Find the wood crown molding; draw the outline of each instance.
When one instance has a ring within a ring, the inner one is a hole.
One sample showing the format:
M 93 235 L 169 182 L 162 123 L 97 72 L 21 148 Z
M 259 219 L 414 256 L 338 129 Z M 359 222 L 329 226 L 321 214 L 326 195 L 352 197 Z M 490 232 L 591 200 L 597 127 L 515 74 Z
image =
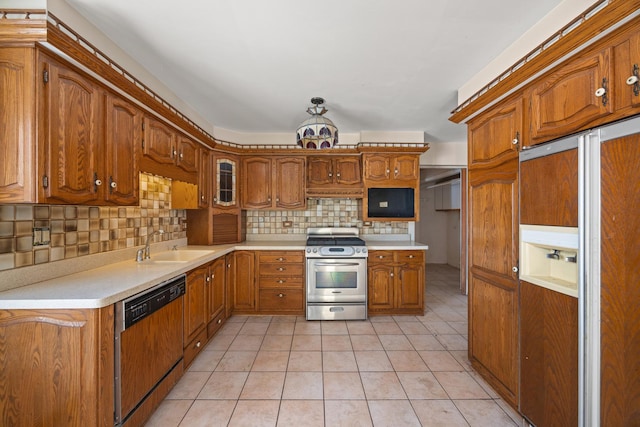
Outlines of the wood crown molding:
M 583 49 L 587 47 L 590 41 L 640 9 L 640 0 L 601 0 L 554 34 L 506 70 L 499 76 L 453 110 L 449 120 L 455 123 L 461 123 L 487 108 L 497 100 L 507 96 L 536 78 L 559 59 Z

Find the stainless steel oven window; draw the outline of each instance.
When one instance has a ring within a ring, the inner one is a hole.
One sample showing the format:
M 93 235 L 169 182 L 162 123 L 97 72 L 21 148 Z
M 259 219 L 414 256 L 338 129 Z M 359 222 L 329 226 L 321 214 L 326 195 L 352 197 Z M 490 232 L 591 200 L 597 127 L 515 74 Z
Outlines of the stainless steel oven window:
M 357 272 L 331 271 L 320 271 L 316 270 L 315 273 L 316 278 L 315 287 L 321 289 L 353 289 L 357 288 Z

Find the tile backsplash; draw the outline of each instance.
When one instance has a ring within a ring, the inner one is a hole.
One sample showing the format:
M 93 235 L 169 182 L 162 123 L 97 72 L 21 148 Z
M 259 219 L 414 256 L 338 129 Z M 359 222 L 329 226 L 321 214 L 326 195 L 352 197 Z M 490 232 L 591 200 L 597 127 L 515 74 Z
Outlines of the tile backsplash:
M 0 270 L 4 270 L 67 259 L 93 254 L 143 245 L 148 234 L 161 228 L 166 232 L 161 236 L 154 236 L 154 241 L 179 239 L 186 237 L 186 211 L 170 209 L 171 195 L 171 181 L 165 178 L 140 173 L 140 207 L 127 207 L 52 205 L 0 205 Z M 46 245 L 34 245 L 34 228 L 49 228 L 50 243 Z
M 252 210 L 247 211 L 247 239 L 253 234 L 298 234 L 305 235 L 308 227 L 357 227 L 362 235 L 383 234 L 408 234 L 408 223 L 401 221 L 383 222 L 375 221 L 365 227 L 362 220 L 362 199 L 308 199 L 306 210 L 282 211 L 274 211 Z
M 185 210 L 171 209 L 171 179 L 140 173 L 140 205 L 135 207 L 11 204 L 0 205 L 0 271 L 41 264 L 143 245 L 148 234 L 162 228 L 166 234 L 154 236 L 154 242 L 186 238 L 187 219 Z M 308 199 L 306 210 L 286 211 L 247 211 L 247 238 L 251 240 L 251 235 L 282 234 L 300 234 L 302 239 L 309 227 L 358 227 L 362 235 L 391 234 L 408 234 L 408 223 L 400 221 L 386 222 L 375 221 L 365 227 L 362 220 L 362 199 Z M 49 244 L 34 245 L 34 228 L 48 229 Z

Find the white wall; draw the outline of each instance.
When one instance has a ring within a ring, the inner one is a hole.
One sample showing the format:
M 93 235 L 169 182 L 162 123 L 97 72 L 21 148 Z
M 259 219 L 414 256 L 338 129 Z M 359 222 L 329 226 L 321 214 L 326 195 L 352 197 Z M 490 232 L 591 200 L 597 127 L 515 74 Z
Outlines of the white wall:
M 450 211 L 446 212 L 447 218 L 447 242 L 446 263 L 457 268 L 460 268 L 461 245 L 460 222 L 460 211 Z
M 420 156 L 420 164 L 421 168 L 435 166 L 444 166 L 457 168 L 460 167 L 466 167 L 467 163 L 467 144 L 465 140 L 464 142 L 453 142 L 437 143 L 433 142 L 429 143 L 430 147 L 427 151 Z
M 526 55 L 552 35 L 574 19 L 595 3 L 594 0 L 564 0 L 535 25 L 528 30 L 517 40 L 460 88 L 458 92 L 458 104 L 462 103 Z

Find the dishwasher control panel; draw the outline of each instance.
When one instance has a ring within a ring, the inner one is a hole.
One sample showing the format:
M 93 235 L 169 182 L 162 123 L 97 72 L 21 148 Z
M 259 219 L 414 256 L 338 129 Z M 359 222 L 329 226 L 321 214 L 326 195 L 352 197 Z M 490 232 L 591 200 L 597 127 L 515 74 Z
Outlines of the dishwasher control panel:
M 122 302 L 123 306 L 124 321 L 123 330 L 129 327 L 163 307 L 184 294 L 186 287 L 186 275 L 182 275 L 160 284 L 142 293 L 129 298 Z

